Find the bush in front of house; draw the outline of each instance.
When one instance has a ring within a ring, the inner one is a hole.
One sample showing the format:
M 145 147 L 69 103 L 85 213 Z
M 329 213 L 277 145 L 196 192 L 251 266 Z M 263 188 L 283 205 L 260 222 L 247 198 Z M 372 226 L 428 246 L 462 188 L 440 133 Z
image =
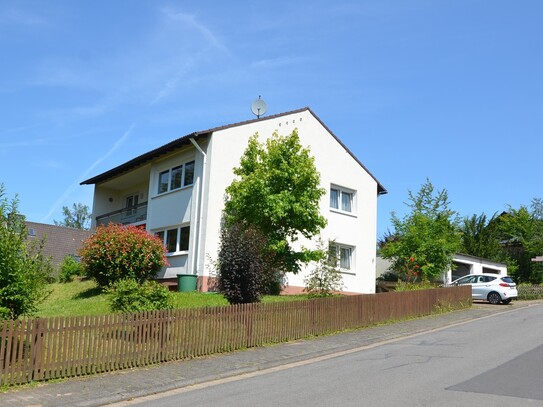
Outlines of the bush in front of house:
M 65 257 L 60 267 L 59 277 L 58 275 L 59 282 L 64 283 L 72 282 L 75 276 L 82 276 L 84 273 L 84 268 L 81 262 L 77 261 L 73 256 L 70 255 Z
M 314 262 L 314 266 L 304 280 L 305 287 L 303 291 L 307 292 L 309 297 L 326 297 L 331 296 L 343 289 L 343 278 L 339 266 L 339 261 L 337 247 L 333 241 L 328 243 L 328 249 L 322 240 L 318 238 L 317 249 L 322 253 L 320 261 Z
M 96 280 L 97 284 L 102 288 L 122 279 L 131 278 L 141 283 L 154 277 L 161 268 L 167 265 L 163 243 L 159 238 L 152 236 L 143 229 L 132 226 L 110 224 L 106 226 L 99 226 L 94 233 L 84 243 L 80 252 L 81 260 L 84 266 L 86 275 Z
M 132 278 L 118 280 L 118 281 L 109 286 L 106 293 L 110 294 L 110 307 L 113 312 L 121 312 L 125 313 L 158 310 L 169 309 L 173 309 L 172 299 L 172 295 L 166 287 L 153 280 L 142 283 Z
M 244 225 L 239 223 L 224 228 L 221 232 L 221 238 L 217 264 L 218 268 L 218 288 L 230 304 L 235 304 L 260 302 L 262 291 L 269 285 L 266 258 L 264 254 L 265 250 L 266 240 L 262 234 L 254 227 Z

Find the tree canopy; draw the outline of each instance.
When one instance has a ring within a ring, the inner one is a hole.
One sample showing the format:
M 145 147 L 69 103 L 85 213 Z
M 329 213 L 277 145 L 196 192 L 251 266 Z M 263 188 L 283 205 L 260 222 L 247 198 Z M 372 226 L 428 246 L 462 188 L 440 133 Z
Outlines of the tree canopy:
M 381 246 L 381 253 L 383 257 L 391 260 L 393 270 L 401 276 L 408 280 L 419 279 L 425 281 L 437 279 L 452 265 L 453 257 L 460 247 L 460 235 L 458 231 L 458 214 L 449 208 L 448 192 L 444 189 L 437 192 L 428 178 L 415 195 L 409 190 L 409 202 L 405 204 L 410 208 L 410 212 L 401 219 L 393 212 L 391 220 L 394 230 L 390 238 Z
M 507 212 L 501 215 L 499 225 L 502 241 L 503 249 L 507 252 L 508 256 L 514 259 L 518 265 L 518 269 L 515 274 L 518 283 L 527 282 L 539 284 L 543 282 L 543 264 L 534 262 L 530 259 L 543 255 L 543 201 L 537 198 L 532 200 L 530 207 L 523 205 L 517 210 L 509 206 Z
M 318 259 L 318 252 L 307 249 L 294 250 L 292 244 L 301 236 L 310 238 L 318 234 L 326 224 L 326 220 L 319 212 L 319 202 L 325 191 L 320 185 L 320 175 L 316 168 L 309 149 L 302 146 L 297 132 L 295 129 L 289 136 L 281 136 L 275 133 L 262 145 L 258 140 L 258 133 L 251 137 L 238 167 L 234 169 L 234 173 L 238 178 L 226 189 L 225 218 L 227 225 L 240 224 L 254 227 L 267 238 L 267 249 L 274 254 L 274 266 L 281 270 L 297 273 L 300 269 L 300 264 Z
M 90 229 L 91 215 L 89 212 L 89 207 L 80 203 L 74 203 L 71 210 L 67 206 L 63 206 L 64 221 L 54 221 L 54 225 L 68 227 L 79 229 L 86 230 Z
M 31 241 L 27 239 L 28 234 L 24 216 L 18 213 L 18 201 L 16 197 L 10 201 L 6 196 L 4 186 L 0 183 L 0 319 L 15 319 L 22 315 L 32 315 L 37 309 L 38 304 L 44 300 L 49 294 L 46 285 L 51 277 L 52 267 L 49 260 L 43 256 L 42 251 L 44 241 Z

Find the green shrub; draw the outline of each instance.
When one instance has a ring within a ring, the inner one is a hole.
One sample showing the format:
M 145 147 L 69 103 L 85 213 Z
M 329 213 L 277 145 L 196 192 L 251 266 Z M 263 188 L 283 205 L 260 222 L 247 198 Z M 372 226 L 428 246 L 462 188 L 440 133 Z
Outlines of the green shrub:
M 125 313 L 167 309 L 172 309 L 172 295 L 167 288 L 155 281 L 147 281 L 140 284 L 137 280 L 130 278 L 119 280 L 111 285 L 106 291 L 110 296 L 110 307 L 113 312 L 121 312 Z
M 111 224 L 107 226 L 99 226 L 93 235 L 85 241 L 79 253 L 87 276 L 94 278 L 100 287 L 106 287 L 120 279 L 132 278 L 141 283 L 154 277 L 159 270 L 167 264 L 165 257 L 165 249 L 161 240 L 149 234 L 144 230 L 133 226 L 125 226 Z
M 518 296 L 518 300 L 534 300 L 543 298 L 543 285 L 527 284 L 517 284 Z
M 399 280 L 395 288 L 395 291 L 399 292 L 408 291 L 423 290 L 428 289 L 433 289 L 437 287 L 438 286 L 437 284 L 425 281 L 423 282 L 408 282 L 400 280 Z
M 10 201 L 5 197 L 4 186 L 0 183 L 0 319 L 16 319 L 22 315 L 31 315 L 36 312 L 38 304 L 48 296 L 49 292 L 46 284 L 51 280 L 52 267 L 49 259 L 42 254 L 44 240 L 27 240 L 28 235 L 24 217 L 18 213 L 18 200 L 14 199 Z
M 83 265 L 72 256 L 66 256 L 63 261 L 60 267 L 59 282 L 64 283 L 72 282 L 75 276 L 82 276 L 84 273 L 84 269 Z
M 319 261 L 315 262 L 314 267 L 304 279 L 305 286 L 304 290 L 308 293 L 309 297 L 325 297 L 330 296 L 343 289 L 343 280 L 342 275 L 338 267 L 338 254 L 333 242 L 330 242 L 328 251 L 324 250 L 324 243 L 319 239 L 318 246 L 318 250 L 323 254 Z

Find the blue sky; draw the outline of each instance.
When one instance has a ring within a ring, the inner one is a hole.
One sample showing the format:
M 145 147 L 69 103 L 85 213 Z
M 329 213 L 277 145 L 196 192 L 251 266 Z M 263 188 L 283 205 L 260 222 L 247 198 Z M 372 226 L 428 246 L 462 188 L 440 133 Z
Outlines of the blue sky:
M 543 78 L 543 2 L 536 0 L 403 0 L 230 2 L 208 1 L 15 1 L 0 1 L 0 180 L 10 198 L 18 194 L 20 210 L 31 221 L 47 223 L 62 219 L 62 207 L 80 203 L 92 206 L 93 186 L 79 186 L 80 182 L 190 132 L 253 118 L 249 104 L 260 95 L 266 100 L 270 115 L 309 106 L 382 183 L 389 193 L 379 198 L 378 236 L 390 227 L 390 211 L 405 214 L 408 189 L 415 193 L 428 177 L 437 189 L 448 189 L 451 207 L 463 216 L 504 211 L 507 206 L 529 205 L 533 197 L 543 197 Z

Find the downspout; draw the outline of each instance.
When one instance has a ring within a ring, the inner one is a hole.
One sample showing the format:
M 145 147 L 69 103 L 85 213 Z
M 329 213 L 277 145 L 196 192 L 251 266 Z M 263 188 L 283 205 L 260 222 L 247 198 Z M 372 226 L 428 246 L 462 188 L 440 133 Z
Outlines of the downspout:
M 196 240 L 196 246 L 193 251 L 192 268 L 194 270 L 194 274 L 198 275 L 198 260 L 200 253 L 199 253 L 201 242 L 201 228 L 203 216 L 203 196 L 205 189 L 205 179 L 206 169 L 207 155 L 193 138 L 189 138 L 191 142 L 197 150 L 201 153 L 203 158 L 202 163 L 202 169 L 201 182 L 198 183 L 198 189 L 196 198 L 197 200 L 196 206 L 197 210 L 197 232 L 195 242 Z

